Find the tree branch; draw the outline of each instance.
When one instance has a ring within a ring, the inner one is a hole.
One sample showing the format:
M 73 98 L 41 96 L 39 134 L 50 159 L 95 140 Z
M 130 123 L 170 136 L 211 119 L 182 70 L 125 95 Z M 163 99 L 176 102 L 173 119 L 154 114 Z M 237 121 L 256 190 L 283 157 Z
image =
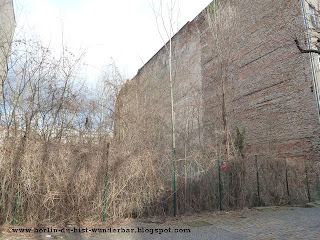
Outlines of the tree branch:
M 297 47 L 301 54 L 302 53 L 313 53 L 320 54 L 320 51 L 315 49 L 303 49 L 300 44 L 300 42 L 296 39 L 294 40 Z

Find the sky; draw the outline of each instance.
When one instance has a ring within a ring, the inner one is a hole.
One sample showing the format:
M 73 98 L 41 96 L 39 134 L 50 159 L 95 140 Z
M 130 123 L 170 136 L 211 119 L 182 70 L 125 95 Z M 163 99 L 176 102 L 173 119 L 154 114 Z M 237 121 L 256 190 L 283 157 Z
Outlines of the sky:
M 17 29 L 27 26 L 27 28 L 36 33 L 44 42 L 49 43 L 51 47 L 56 48 L 61 47 L 62 37 L 69 48 L 76 52 L 85 51 L 86 75 L 89 83 L 94 83 L 99 78 L 102 68 L 110 63 L 112 58 L 118 67 L 123 73 L 129 79 L 135 76 L 137 72 L 164 44 L 158 30 L 156 18 L 151 4 L 152 0 L 14 0 L 15 10 L 17 22 Z M 176 2 L 176 12 L 174 12 L 175 26 L 175 30 L 182 27 L 186 22 L 194 19 L 212 0 L 172 0 Z M 155 8 L 159 9 L 159 5 L 160 0 L 153 0 Z M 164 0 L 164 5 L 163 9 L 166 9 L 168 0 Z

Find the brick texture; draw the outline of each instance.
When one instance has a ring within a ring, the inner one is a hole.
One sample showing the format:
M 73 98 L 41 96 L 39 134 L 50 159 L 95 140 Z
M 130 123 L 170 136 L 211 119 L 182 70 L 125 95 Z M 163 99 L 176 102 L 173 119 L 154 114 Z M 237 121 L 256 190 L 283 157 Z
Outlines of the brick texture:
M 226 100 L 226 120 L 229 131 L 234 134 L 236 128 L 245 129 L 245 153 L 247 157 L 271 155 L 277 158 L 287 158 L 293 161 L 308 160 L 313 164 L 320 159 L 320 125 L 315 94 L 312 90 L 313 84 L 309 55 L 299 53 L 291 38 L 292 34 L 288 24 L 296 25 L 298 36 L 304 28 L 300 1 L 270 0 L 243 0 L 241 1 L 231 1 L 240 13 L 241 23 L 239 28 L 235 29 L 238 33 L 232 50 L 229 74 L 225 82 Z M 179 156 L 183 154 L 184 143 L 187 139 L 190 146 L 210 146 L 214 140 L 212 136 L 214 131 L 222 127 L 222 94 L 217 75 L 219 68 L 211 42 L 210 32 L 205 18 L 206 8 L 192 21 L 187 23 L 172 39 L 173 49 L 173 62 L 175 109 L 175 114 L 177 125 L 177 149 Z M 122 89 L 117 99 L 115 136 L 118 141 L 129 146 L 133 150 L 138 150 L 142 145 L 163 151 L 170 151 L 171 141 L 170 97 L 168 59 L 168 53 L 164 46 Z

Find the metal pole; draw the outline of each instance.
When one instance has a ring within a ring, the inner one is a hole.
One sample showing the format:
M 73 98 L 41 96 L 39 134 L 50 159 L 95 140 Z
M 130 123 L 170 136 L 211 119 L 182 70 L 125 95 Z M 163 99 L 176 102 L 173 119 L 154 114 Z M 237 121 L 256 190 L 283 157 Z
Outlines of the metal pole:
M 176 150 L 174 147 L 174 153 L 173 170 L 174 170 L 173 173 L 173 181 L 174 199 L 173 197 L 174 217 L 178 216 L 177 215 L 177 198 L 176 181 L 176 160 L 175 162 L 176 158 Z
M 288 180 L 288 176 L 287 161 L 285 157 L 285 170 L 286 184 L 287 194 L 288 200 L 288 204 L 292 203 L 291 202 L 289 188 Z
M 104 197 L 104 201 L 103 216 L 103 222 L 107 221 L 106 220 L 106 209 L 107 203 L 106 205 L 107 201 L 107 193 L 108 177 L 108 168 L 106 169 L 105 182 Z
M 106 220 L 106 214 L 107 200 L 108 180 L 108 166 L 109 168 L 108 164 L 109 148 L 109 144 L 108 142 L 106 149 L 107 150 L 106 155 L 107 162 L 105 178 L 105 182 L 104 197 L 104 201 L 103 216 L 102 221 L 105 222 Z
M 310 191 L 309 182 L 307 168 L 306 163 L 305 165 L 305 171 L 306 181 L 307 193 L 309 204 L 311 202 Z
M 319 201 L 320 191 L 320 182 L 319 179 L 320 181 L 319 175 L 317 172 L 317 189 L 315 201 Z
M 320 182 L 317 187 L 317 193 L 315 201 L 319 201 L 320 191 Z M 319 177 L 318 178 L 319 180 Z
M 16 218 L 18 203 L 20 194 L 19 192 L 20 180 L 22 173 L 22 160 L 20 160 L 18 174 L 18 188 L 17 188 L 15 200 L 13 212 L 13 216 L 12 225 L 15 225 L 16 223 Z M 17 154 L 21 153 L 20 159 L 22 159 L 24 154 L 26 141 L 26 135 L 23 136 L 22 141 Z M 19 155 L 16 156 L 19 158 Z
M 257 159 L 257 155 L 255 155 L 256 172 L 257 182 L 257 189 L 258 197 L 259 207 L 261 207 L 261 203 L 260 190 L 259 176 L 258 167 Z
M 184 210 L 186 213 L 187 199 L 187 161 L 185 157 L 184 166 L 184 173 L 185 177 L 184 182 Z
M 16 192 L 15 203 L 14 201 L 13 216 L 12 225 L 15 225 L 16 223 L 16 221 L 17 207 L 18 203 L 20 194 L 19 191 L 19 185 L 20 185 L 18 182 L 18 187 Z M 18 174 L 20 180 L 22 170 L 21 167 L 21 163 L 19 167 L 19 171 Z M 19 183 L 19 180 L 18 181 Z
M 222 190 L 221 175 L 220 160 L 220 154 L 218 154 L 218 170 L 219 182 L 218 186 L 219 200 L 219 209 L 221 212 L 222 208 Z
M 188 133 L 188 120 L 190 119 L 187 119 L 186 126 L 186 137 L 184 147 L 184 178 L 185 176 L 184 183 L 184 210 L 186 213 L 186 209 L 187 203 L 186 205 L 187 199 L 187 149 Z

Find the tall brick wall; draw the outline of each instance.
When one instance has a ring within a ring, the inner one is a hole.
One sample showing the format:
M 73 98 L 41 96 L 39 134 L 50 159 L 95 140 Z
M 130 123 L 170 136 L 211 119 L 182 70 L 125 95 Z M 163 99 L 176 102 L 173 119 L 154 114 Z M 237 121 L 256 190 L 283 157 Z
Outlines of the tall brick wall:
M 318 160 L 320 156 L 320 127 L 315 94 L 312 90 L 313 86 L 309 55 L 300 54 L 292 40 L 292 36 L 300 36 L 304 28 L 300 1 L 272 0 L 244 0 L 240 1 L 231 1 L 240 14 L 241 23 L 236 31 L 231 57 L 231 63 L 225 83 L 225 107 L 227 127 L 232 134 L 236 128 L 245 129 L 245 153 L 248 158 L 258 155 L 261 159 L 267 156 L 277 158 L 288 158 L 292 160 Z M 189 146 L 209 147 L 214 142 L 214 131 L 222 128 L 222 96 L 218 73 L 219 65 L 211 41 L 210 30 L 205 19 L 206 9 L 192 21 L 186 24 L 173 38 L 175 111 L 176 111 L 178 154 L 182 155 L 187 141 Z M 135 77 L 124 86 L 117 99 L 115 136 L 117 140 L 135 150 L 146 146 L 163 151 L 170 151 L 171 141 L 170 96 L 168 62 L 168 55 L 164 46 L 138 73 Z M 293 24 L 297 28 L 295 33 L 291 32 Z
M 140 147 L 150 146 L 150 148 L 165 151 L 170 151 L 171 143 L 171 113 L 170 90 L 169 72 L 168 63 L 169 59 L 166 47 L 163 47 L 143 68 L 139 70 L 137 75 L 123 87 L 117 99 L 115 129 L 115 136 L 117 140 L 129 146 L 130 144 L 132 150 L 136 150 Z M 192 22 L 187 24 L 172 38 L 173 59 L 172 63 L 173 77 L 174 99 L 178 153 L 182 154 L 185 138 L 193 139 L 194 144 L 199 144 L 202 136 L 198 129 L 202 121 L 201 67 L 201 52 L 200 37 L 196 22 Z
M 242 1 L 238 6 L 242 16 L 240 28 L 241 36 L 237 41 L 232 69 L 226 83 L 226 101 L 227 123 L 230 128 L 240 127 L 246 129 L 246 152 L 250 155 L 260 155 L 272 153 L 279 157 L 315 159 L 319 157 L 319 120 L 317 114 L 317 107 L 314 93 L 311 89 L 313 87 L 309 56 L 298 53 L 295 45 L 291 44 L 289 34 L 286 30 L 285 20 L 290 21 L 295 21 L 302 30 L 304 27 L 300 4 L 297 0 L 295 6 L 284 1 L 270 1 Z M 219 118 L 221 107 L 214 103 L 221 101 L 221 96 L 215 90 L 215 62 L 202 60 L 202 80 L 204 92 L 203 97 L 205 112 L 204 125 L 220 124 Z M 203 27 L 201 36 L 206 38 L 207 27 Z M 203 48 L 203 52 L 209 51 Z M 298 17 L 290 19 L 291 16 Z

